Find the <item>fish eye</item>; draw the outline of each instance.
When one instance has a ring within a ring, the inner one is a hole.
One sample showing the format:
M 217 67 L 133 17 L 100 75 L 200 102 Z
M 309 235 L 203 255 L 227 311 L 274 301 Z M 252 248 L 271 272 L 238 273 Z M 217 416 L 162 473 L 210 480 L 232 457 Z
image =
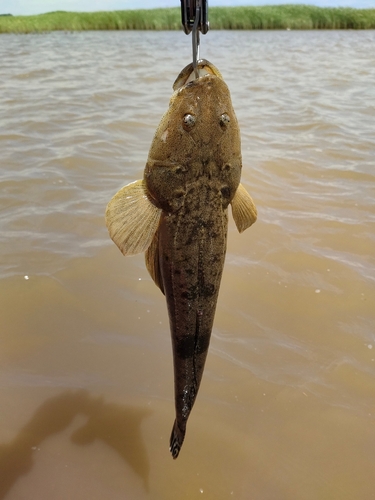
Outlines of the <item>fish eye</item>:
M 227 113 L 223 113 L 220 117 L 220 124 L 222 127 L 226 127 L 229 123 L 230 122 L 230 118 Z
M 186 114 L 183 118 L 183 126 L 185 130 L 189 130 L 194 126 L 196 122 L 196 118 L 194 115 L 190 114 Z

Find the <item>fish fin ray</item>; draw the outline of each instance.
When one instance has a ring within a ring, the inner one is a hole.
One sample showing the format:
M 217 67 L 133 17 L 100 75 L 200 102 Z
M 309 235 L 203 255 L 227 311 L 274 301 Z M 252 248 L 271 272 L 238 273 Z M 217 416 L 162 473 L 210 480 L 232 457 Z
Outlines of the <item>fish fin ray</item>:
M 149 199 L 146 192 L 143 179 L 129 184 L 121 189 L 111 200 L 108 204 L 106 210 L 106 224 L 111 238 L 124 255 L 133 255 L 145 251 L 151 243 L 159 224 L 161 209 L 157 208 Z
M 157 230 L 150 245 L 146 250 L 145 259 L 147 269 L 150 275 L 155 283 L 159 288 L 165 295 L 162 279 L 160 267 L 159 256 L 159 238 Z
M 252 225 L 257 219 L 257 210 L 255 205 L 251 197 L 246 190 L 240 182 L 234 197 L 231 203 L 232 207 L 232 213 L 237 229 L 241 233 L 246 229 Z
M 185 434 L 185 429 L 181 430 L 178 425 L 177 420 L 175 420 L 172 430 L 171 436 L 170 439 L 170 451 L 172 455 L 173 459 L 176 459 L 178 456 L 184 440 Z

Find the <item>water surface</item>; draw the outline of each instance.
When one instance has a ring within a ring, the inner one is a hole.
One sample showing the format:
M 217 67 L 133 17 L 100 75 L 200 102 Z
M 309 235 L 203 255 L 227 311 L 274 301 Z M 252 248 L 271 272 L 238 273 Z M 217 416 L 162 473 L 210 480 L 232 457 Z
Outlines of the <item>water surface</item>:
M 0 36 L 0 137 L 1 159 L 0 182 L 0 323 L 0 499 L 140 499 L 346 500 L 372 498 L 375 487 L 375 261 L 374 256 L 375 188 L 375 60 L 373 31 L 247 32 L 210 32 L 202 38 L 201 55 L 218 66 L 229 86 L 242 133 L 243 181 L 258 206 L 259 220 L 241 236 L 230 222 L 227 257 L 204 379 L 188 427 L 186 440 L 177 462 L 172 461 L 167 447 L 174 417 L 172 357 L 165 299 L 147 274 L 142 255 L 124 258 L 109 238 L 104 223 L 105 205 L 120 187 L 141 177 L 153 133 L 169 101 L 173 80 L 191 58 L 190 39 L 181 32 L 98 32 Z

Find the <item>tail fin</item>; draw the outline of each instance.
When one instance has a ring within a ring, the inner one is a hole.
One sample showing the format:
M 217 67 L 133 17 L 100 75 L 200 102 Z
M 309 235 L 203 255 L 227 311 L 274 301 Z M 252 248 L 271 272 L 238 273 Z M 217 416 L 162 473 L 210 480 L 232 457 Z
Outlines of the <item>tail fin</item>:
M 170 439 L 170 449 L 173 459 L 176 459 L 178 456 L 184 440 L 186 428 L 182 430 L 178 427 L 177 420 L 175 420 Z

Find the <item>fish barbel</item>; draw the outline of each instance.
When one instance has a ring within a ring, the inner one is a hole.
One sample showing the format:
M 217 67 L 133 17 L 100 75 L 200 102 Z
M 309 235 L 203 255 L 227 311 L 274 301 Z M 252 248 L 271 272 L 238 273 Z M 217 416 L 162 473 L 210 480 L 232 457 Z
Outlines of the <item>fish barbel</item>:
M 206 60 L 199 60 L 198 65 L 199 78 L 195 77 L 192 63 L 183 69 L 175 81 L 169 107 L 158 126 L 150 148 L 143 179 L 125 186 L 109 202 L 106 212 L 106 221 L 110 236 L 125 256 L 146 251 L 146 266 L 155 283 L 166 296 L 173 347 L 176 416 L 170 440 L 170 448 L 173 458 L 177 458 L 183 442 L 188 418 L 195 401 L 202 377 L 209 344 L 226 251 L 228 217 L 227 208 L 231 204 L 233 217 L 240 233 L 256 221 L 257 213 L 252 199 L 240 182 L 242 162 L 239 126 L 232 105 L 229 90 L 217 68 Z

